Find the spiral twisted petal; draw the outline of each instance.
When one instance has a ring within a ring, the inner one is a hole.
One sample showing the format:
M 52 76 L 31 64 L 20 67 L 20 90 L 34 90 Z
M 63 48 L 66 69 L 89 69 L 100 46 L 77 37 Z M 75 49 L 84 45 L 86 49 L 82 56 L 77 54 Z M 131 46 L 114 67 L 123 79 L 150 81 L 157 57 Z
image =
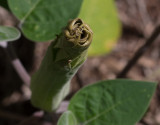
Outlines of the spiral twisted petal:
M 89 26 L 82 21 L 81 19 L 77 18 L 69 22 L 69 24 L 65 31 L 65 35 L 66 39 L 70 42 L 72 42 L 76 45 L 82 46 L 86 46 L 90 45 L 91 41 L 92 41 L 93 33 Z

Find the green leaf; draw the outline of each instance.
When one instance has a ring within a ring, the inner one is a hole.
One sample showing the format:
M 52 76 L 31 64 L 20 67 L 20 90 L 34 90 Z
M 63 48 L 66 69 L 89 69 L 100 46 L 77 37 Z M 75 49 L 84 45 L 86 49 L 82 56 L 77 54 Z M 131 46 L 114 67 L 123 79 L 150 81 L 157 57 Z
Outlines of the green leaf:
M 60 33 L 61 29 L 67 24 L 68 20 L 77 17 L 82 1 L 83 0 L 8 0 L 10 8 L 15 15 L 21 22 L 21 26 L 22 30 L 26 37 L 27 37 L 32 40 L 37 41 L 42 41 L 53 40 L 56 36 L 56 35 Z
M 9 10 L 9 9 L 8 5 L 7 0 L 0 0 L 0 6 L 4 7 L 5 9 Z
M 77 125 L 77 121 L 74 115 L 71 111 L 67 111 L 63 113 L 58 121 L 58 124 L 56 125 Z
M 15 29 L 17 28 L 5 26 L 0 26 L 0 42 L 8 41 L 12 41 L 16 40 L 20 37 L 20 33 L 19 30 Z
M 104 54 L 108 52 L 112 49 L 115 44 L 115 43 L 120 35 L 121 26 L 117 16 L 117 12 L 115 7 L 114 0 L 84 0 L 80 13 L 79 17 L 89 24 L 92 29 L 94 34 L 93 41 L 93 42 L 89 50 L 89 55 L 92 56 L 96 55 L 100 55 Z
M 139 121 L 145 112 L 149 104 L 151 98 L 155 90 L 156 86 L 156 84 L 151 82 L 135 81 L 119 79 L 117 80 L 111 80 L 98 82 L 97 84 L 90 85 L 84 88 L 77 93 L 71 100 L 68 109 L 73 112 L 73 113 L 76 117 L 79 124 L 77 125 L 133 125 L 138 121 Z

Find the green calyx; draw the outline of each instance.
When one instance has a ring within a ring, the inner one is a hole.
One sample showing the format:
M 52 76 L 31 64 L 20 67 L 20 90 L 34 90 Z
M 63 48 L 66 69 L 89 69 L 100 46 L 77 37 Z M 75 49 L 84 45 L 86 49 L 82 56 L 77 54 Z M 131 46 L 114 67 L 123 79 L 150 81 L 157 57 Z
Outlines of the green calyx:
M 42 109 L 49 112 L 57 109 L 59 106 L 62 100 L 66 97 L 69 92 L 70 88 L 70 82 L 73 77 L 77 71 L 84 62 L 86 60 L 88 49 L 89 46 L 92 41 L 92 36 L 93 34 L 91 30 L 88 25 L 83 22 L 82 20 L 77 18 L 69 22 L 67 26 L 57 38 L 51 44 L 48 49 L 39 69 L 32 77 L 31 82 L 31 88 L 32 92 L 31 101 L 34 106 Z

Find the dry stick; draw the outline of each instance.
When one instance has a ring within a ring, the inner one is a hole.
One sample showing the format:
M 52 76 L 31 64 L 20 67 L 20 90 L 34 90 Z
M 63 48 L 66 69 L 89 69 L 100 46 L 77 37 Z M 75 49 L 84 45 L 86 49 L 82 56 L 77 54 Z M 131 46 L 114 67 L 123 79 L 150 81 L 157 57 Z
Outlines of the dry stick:
M 143 52 L 147 52 L 146 51 L 155 40 L 158 36 L 160 32 L 160 25 L 158 26 L 157 26 L 152 34 L 143 46 L 140 48 L 139 49 L 135 54 L 134 56 L 128 63 L 120 73 L 120 74 L 117 75 L 117 78 L 122 78 L 126 77 L 126 75 L 130 70 L 136 63 L 140 57 L 145 53 Z
M 14 68 L 20 77 L 27 86 L 30 86 L 30 77 L 26 70 L 22 64 L 21 62 L 16 55 L 16 54 L 13 48 L 12 47 L 12 43 L 8 43 L 7 47 L 5 48 L 4 48 L 7 54 L 7 55 L 11 61 L 11 63 Z

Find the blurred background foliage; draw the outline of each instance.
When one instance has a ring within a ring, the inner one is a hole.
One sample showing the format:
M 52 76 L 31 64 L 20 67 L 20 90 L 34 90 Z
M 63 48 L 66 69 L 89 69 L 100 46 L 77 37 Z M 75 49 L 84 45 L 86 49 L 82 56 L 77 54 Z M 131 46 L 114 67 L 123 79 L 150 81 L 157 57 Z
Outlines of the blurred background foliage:
M 94 35 L 92 44 L 89 50 L 89 55 L 92 56 L 99 55 L 103 55 L 111 51 L 115 45 L 115 44 L 120 36 L 121 32 L 121 26 L 120 22 L 118 18 L 117 9 L 116 9 L 114 0 L 103 0 L 99 1 L 95 0 L 84 0 L 80 12 L 79 17 L 83 19 L 86 23 L 88 23 L 91 28 L 93 31 Z

